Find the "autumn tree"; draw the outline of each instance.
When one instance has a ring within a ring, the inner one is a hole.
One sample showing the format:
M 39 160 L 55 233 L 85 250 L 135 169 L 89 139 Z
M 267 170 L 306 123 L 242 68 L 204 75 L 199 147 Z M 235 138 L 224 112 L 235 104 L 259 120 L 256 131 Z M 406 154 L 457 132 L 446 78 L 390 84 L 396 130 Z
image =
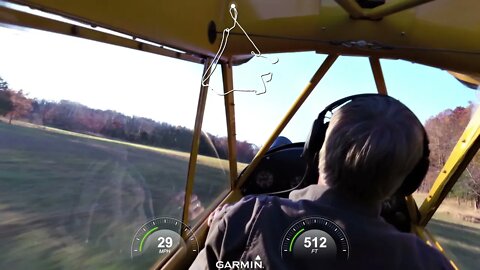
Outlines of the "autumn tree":
M 0 91 L 0 107 L 3 93 L 5 102 L 10 102 L 10 106 L 4 105 L 1 113 L 10 117 L 10 123 L 13 119 L 21 117 L 25 120 L 36 124 L 49 126 L 61 129 L 107 137 L 165 148 L 189 152 L 191 148 L 193 130 L 182 126 L 177 126 L 167 123 L 155 121 L 144 117 L 128 116 L 115 111 L 94 109 L 76 102 L 65 100 L 57 102 L 39 99 L 28 99 L 22 91 L 15 91 L 8 89 L 8 84 L 4 84 L 5 91 Z M 228 159 L 228 138 L 205 133 L 200 138 L 199 154 Z M 237 159 L 241 162 L 250 162 L 258 150 L 256 145 L 243 141 L 237 141 Z
M 9 122 L 11 125 L 12 120 L 20 117 L 25 116 L 32 110 L 32 101 L 25 96 L 22 90 L 18 91 L 11 90 L 7 90 L 10 94 L 10 100 L 12 104 L 12 106 L 11 110 L 7 113 L 6 114 L 8 118 L 9 116 Z
M 453 149 L 471 118 L 475 108 L 474 104 L 470 103 L 468 107 L 458 107 L 452 110 L 446 110 L 426 121 L 425 127 L 429 136 L 431 153 L 430 158 L 430 168 L 425 183 L 422 187 L 422 191 L 427 191 L 443 167 Z M 462 176 L 458 180 L 456 184 L 452 189 L 451 194 L 459 199 L 473 199 L 477 208 L 480 207 L 480 155 L 477 153 L 468 166 Z

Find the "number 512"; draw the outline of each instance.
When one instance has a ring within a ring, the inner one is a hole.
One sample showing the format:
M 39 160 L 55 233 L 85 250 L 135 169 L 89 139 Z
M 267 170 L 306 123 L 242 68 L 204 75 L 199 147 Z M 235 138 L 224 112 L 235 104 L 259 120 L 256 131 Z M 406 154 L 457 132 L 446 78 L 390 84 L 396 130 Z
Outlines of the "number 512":
M 326 237 L 305 237 L 304 242 L 304 247 L 307 248 L 313 247 L 314 248 L 327 248 L 326 241 L 327 243 L 327 241 Z

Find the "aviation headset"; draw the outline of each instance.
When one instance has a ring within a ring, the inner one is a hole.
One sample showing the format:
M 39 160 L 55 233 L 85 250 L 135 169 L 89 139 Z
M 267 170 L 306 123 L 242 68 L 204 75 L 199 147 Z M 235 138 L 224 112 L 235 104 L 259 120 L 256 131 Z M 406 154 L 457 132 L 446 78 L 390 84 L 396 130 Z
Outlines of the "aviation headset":
M 338 100 L 332 103 L 319 113 L 318 117 L 314 122 L 310 133 L 305 143 L 302 156 L 306 158 L 307 162 L 307 170 L 317 170 L 318 166 L 318 155 L 324 141 L 329 122 L 325 122 L 325 117 L 328 112 L 332 113 L 333 110 L 347 103 L 359 98 L 368 97 L 382 97 L 397 101 L 396 99 L 385 95 L 375 94 L 359 94 L 346 97 Z M 419 161 L 412 170 L 406 177 L 396 193 L 403 196 L 407 196 L 413 193 L 420 185 L 427 173 L 429 165 L 429 153 L 430 155 L 428 136 L 422 124 L 417 118 L 418 122 L 422 128 L 423 136 L 423 154 Z

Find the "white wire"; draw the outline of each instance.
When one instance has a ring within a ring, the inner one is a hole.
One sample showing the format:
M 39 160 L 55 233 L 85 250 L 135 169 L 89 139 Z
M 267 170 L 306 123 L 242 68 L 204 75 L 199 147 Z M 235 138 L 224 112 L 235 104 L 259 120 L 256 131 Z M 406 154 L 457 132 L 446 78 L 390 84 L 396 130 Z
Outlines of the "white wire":
M 223 93 L 220 93 L 214 90 L 207 82 L 216 70 L 218 62 L 223 54 L 226 47 L 228 43 L 228 38 L 231 30 L 238 26 L 253 46 L 257 52 L 251 50 L 251 54 L 255 57 L 270 59 L 269 57 L 264 56 L 250 37 L 244 29 L 237 20 L 238 16 L 238 12 L 236 8 L 235 4 L 231 4 L 229 12 L 232 19 L 233 19 L 233 23 L 232 27 L 224 29 L 222 32 L 222 39 L 218 50 L 212 61 L 206 70 L 202 77 L 202 86 L 206 87 L 210 87 L 211 90 L 218 95 L 223 96 L 227 95 L 233 92 L 250 92 L 259 95 L 266 93 L 267 91 L 266 83 L 270 82 L 273 78 L 273 73 L 271 72 L 259 75 L 262 81 L 263 87 L 263 91 L 252 90 L 242 89 L 233 89 Z M 277 64 L 280 59 L 276 58 L 271 60 L 271 64 Z

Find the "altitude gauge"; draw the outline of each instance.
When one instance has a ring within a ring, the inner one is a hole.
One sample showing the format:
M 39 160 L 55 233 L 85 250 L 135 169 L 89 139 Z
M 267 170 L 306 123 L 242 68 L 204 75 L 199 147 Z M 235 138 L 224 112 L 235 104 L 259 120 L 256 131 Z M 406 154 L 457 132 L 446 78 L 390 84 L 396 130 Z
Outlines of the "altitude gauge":
M 346 235 L 338 225 L 329 219 L 322 217 L 309 217 L 294 223 L 286 232 L 282 240 L 281 255 L 284 260 L 296 264 L 300 262 L 304 265 L 313 266 L 317 267 L 325 263 L 334 263 L 340 261 L 346 261 L 349 257 L 349 243 Z
M 151 220 L 140 227 L 134 236 L 131 247 L 131 258 L 147 254 L 157 257 L 160 255 L 166 255 L 174 252 L 178 248 L 183 247 L 194 256 L 199 253 L 198 242 L 191 229 L 185 223 L 173 218 L 164 217 Z

